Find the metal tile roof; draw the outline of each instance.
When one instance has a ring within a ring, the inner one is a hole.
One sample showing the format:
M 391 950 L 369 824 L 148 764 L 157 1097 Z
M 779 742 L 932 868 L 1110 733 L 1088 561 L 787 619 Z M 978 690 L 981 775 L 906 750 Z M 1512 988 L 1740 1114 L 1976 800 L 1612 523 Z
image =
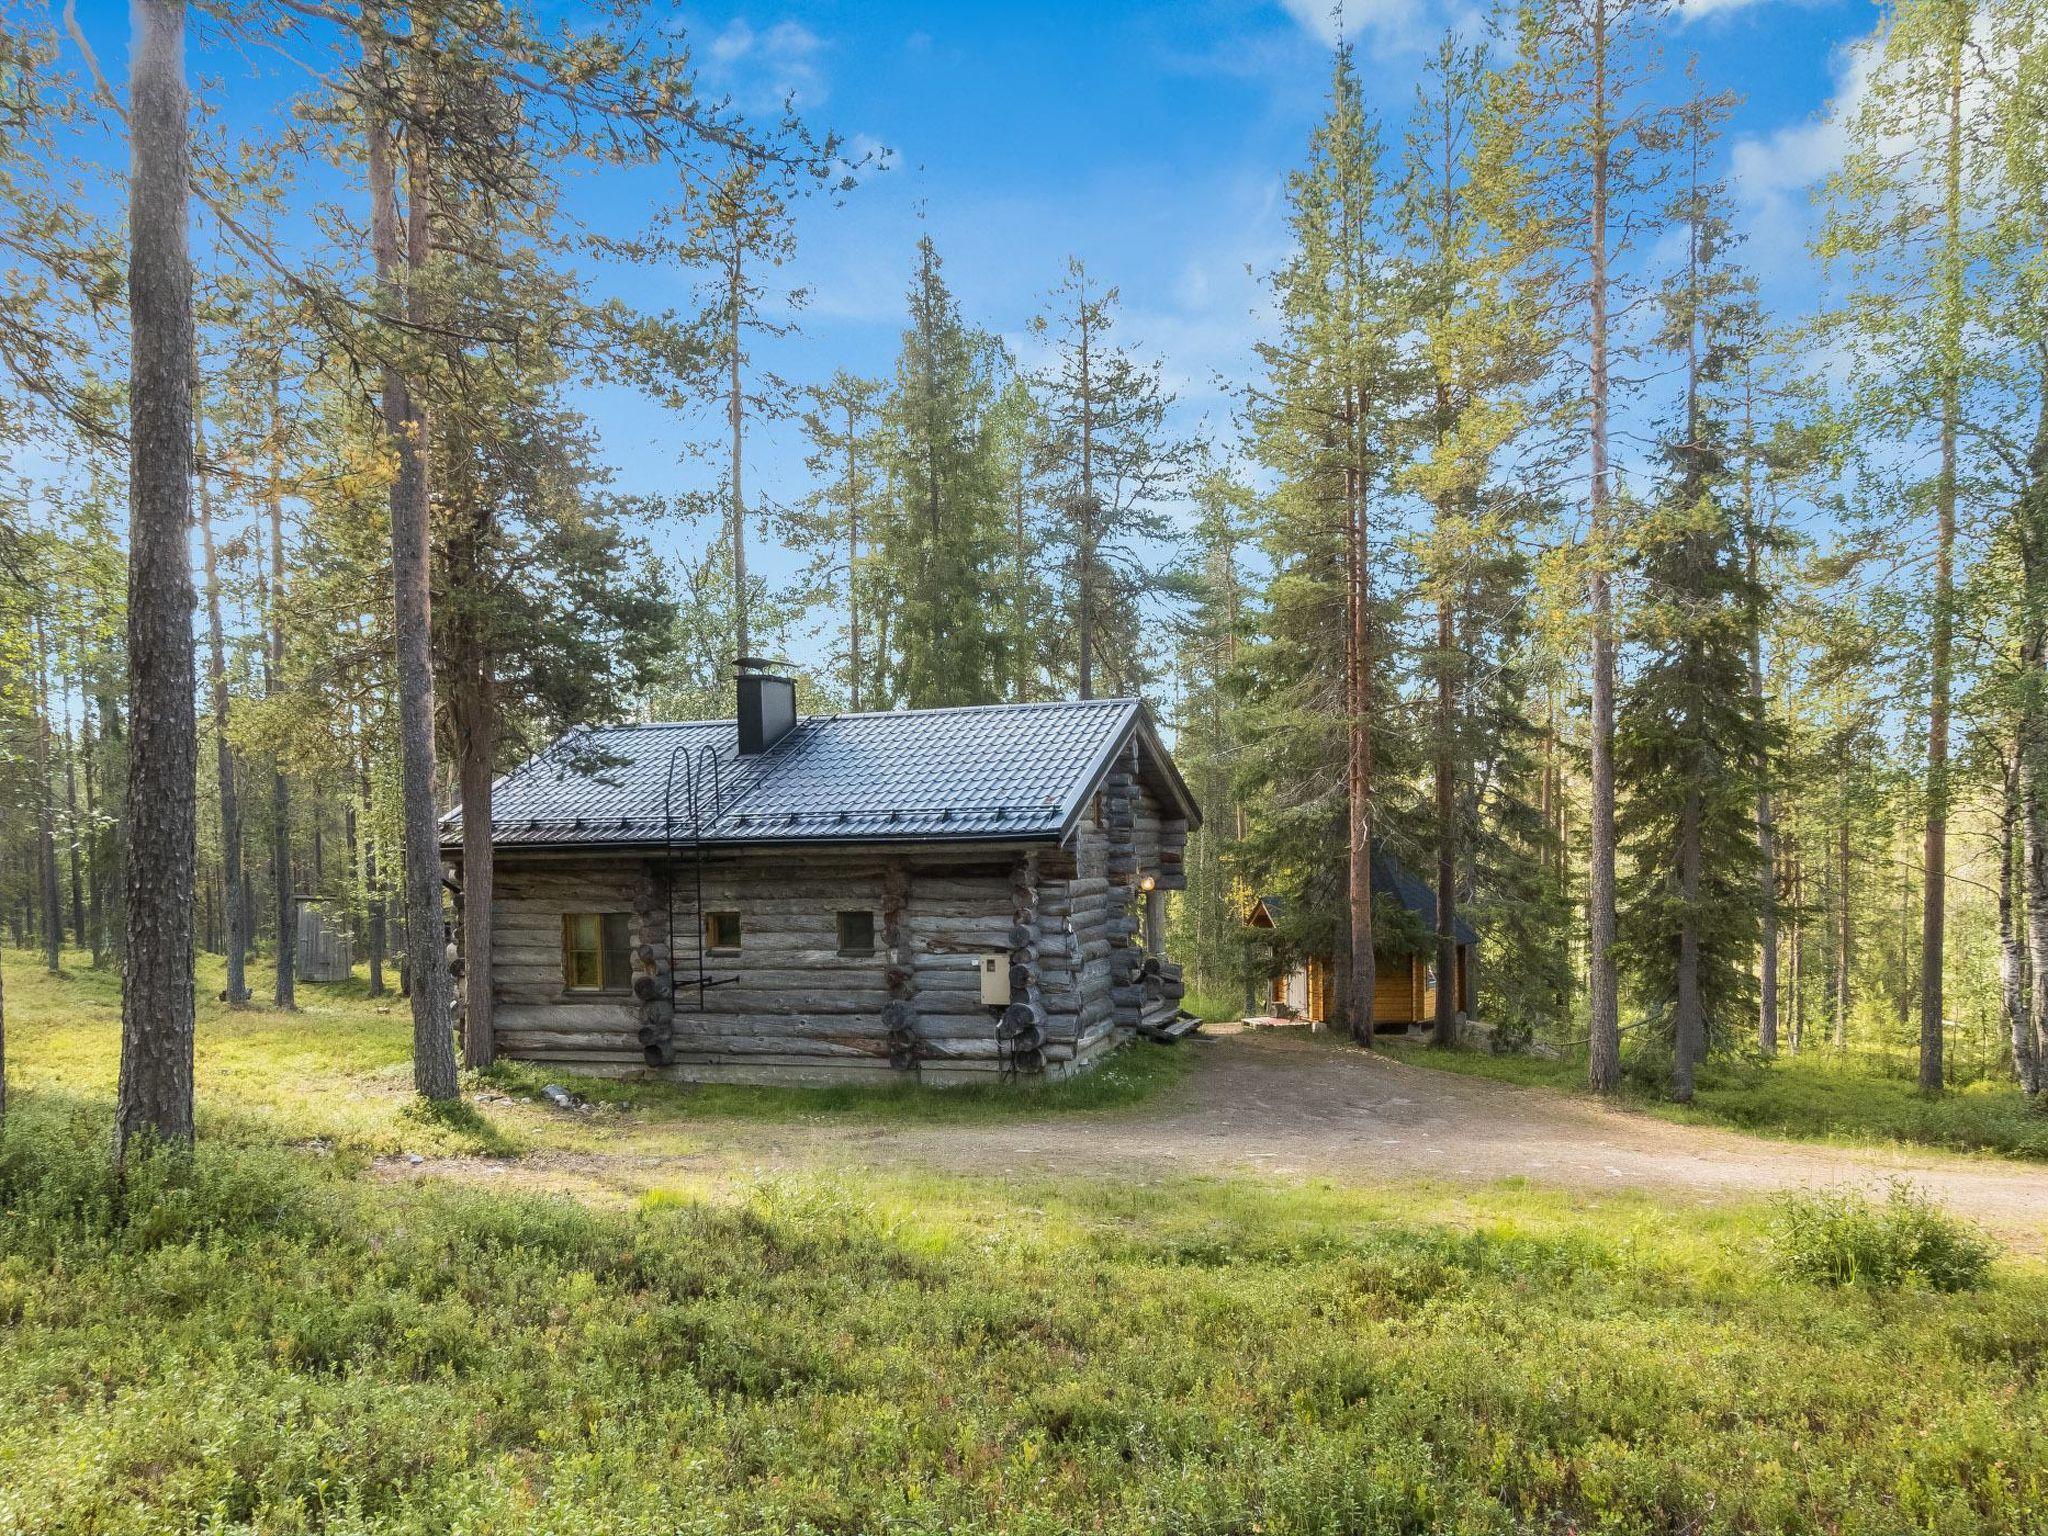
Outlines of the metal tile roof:
M 623 726 L 577 730 L 496 784 L 493 843 L 502 846 L 657 844 L 666 841 L 671 809 L 677 841 L 690 837 L 693 779 L 703 840 L 718 843 L 1051 838 L 1060 835 L 1114 754 L 1134 729 L 1143 733 L 1163 772 L 1185 799 L 1138 700 L 1119 699 L 807 717 L 767 753 L 742 759 L 733 720 Z M 444 837 L 452 841 L 461 827 L 459 810 L 443 818 Z

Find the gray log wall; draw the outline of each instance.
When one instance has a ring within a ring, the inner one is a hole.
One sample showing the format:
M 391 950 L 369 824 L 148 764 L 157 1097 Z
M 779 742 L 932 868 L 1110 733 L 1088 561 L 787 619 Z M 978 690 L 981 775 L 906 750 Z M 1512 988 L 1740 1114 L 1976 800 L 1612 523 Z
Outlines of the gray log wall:
M 1135 744 L 1114 760 L 1066 846 L 770 851 L 705 860 L 699 906 L 693 865 L 632 854 L 565 856 L 499 851 L 494 903 L 498 1050 L 588 1074 L 651 1070 L 683 1080 L 967 1082 L 1002 1075 L 1059 1077 L 1087 1067 L 1155 1010 L 1170 1010 L 1182 997 L 1179 967 L 1147 949 L 1147 909 L 1158 919 L 1166 891 L 1183 888 L 1187 826 L 1149 782 Z M 633 955 L 630 989 L 568 993 L 562 984 L 562 917 L 569 912 L 630 912 Z M 738 912 L 743 940 L 737 953 L 705 952 L 706 988 L 695 983 L 704 912 Z M 876 950 L 865 956 L 839 953 L 836 917 L 843 909 L 872 913 Z M 993 956 L 1010 986 L 1008 1007 L 981 1002 L 981 964 Z

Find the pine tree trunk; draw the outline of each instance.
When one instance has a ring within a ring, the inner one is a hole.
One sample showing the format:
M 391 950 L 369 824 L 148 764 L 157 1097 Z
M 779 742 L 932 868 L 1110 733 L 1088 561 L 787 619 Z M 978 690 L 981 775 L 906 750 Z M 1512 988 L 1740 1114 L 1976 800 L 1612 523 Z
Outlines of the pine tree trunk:
M 33 766 L 35 777 L 37 885 L 40 903 L 40 931 L 47 969 L 52 975 L 61 971 L 63 926 L 61 893 L 56 852 L 47 649 L 43 620 L 38 616 L 33 623 Z
M 1616 960 L 1613 952 L 1616 935 L 1614 742 L 1616 669 L 1614 619 L 1609 575 L 1611 528 L 1609 445 L 1608 186 L 1613 129 L 1609 121 L 1607 46 L 1609 41 L 1608 0 L 1595 0 L 1588 33 L 1592 54 L 1589 323 L 1588 327 L 1591 479 L 1591 548 L 1590 552 L 1591 678 L 1589 833 L 1589 1085 L 1598 1092 L 1614 1092 L 1620 1085 L 1620 1038 Z
M 95 735 L 92 691 L 82 678 L 81 752 L 83 760 L 83 781 L 87 844 L 88 923 L 92 967 L 96 969 L 103 964 L 105 956 L 105 920 L 101 858 L 103 843 L 99 826 Z
M 272 835 L 272 865 L 277 943 L 274 978 L 274 1003 L 279 1009 L 295 1010 L 297 907 L 291 855 L 291 791 L 280 760 L 273 757 L 271 791 Z M 277 378 L 271 379 L 271 459 L 266 491 L 270 546 L 270 578 L 268 588 L 268 630 L 265 677 L 267 698 L 275 698 L 281 686 L 285 652 L 283 620 L 285 564 L 283 540 L 282 443 L 277 439 L 282 429 Z
M 184 66 L 184 7 L 178 0 L 132 0 L 134 32 L 130 63 L 130 548 L 127 624 L 130 689 L 124 916 L 125 938 L 121 1053 L 114 1138 L 117 1162 L 139 1136 L 188 1147 L 193 1139 L 196 672 L 191 618 L 195 604 L 187 542 L 191 519 L 193 311 L 188 240 L 189 128 Z
M 1961 413 L 1959 368 L 1952 353 L 1942 360 L 1940 466 L 1937 487 L 1937 544 L 1929 654 L 1930 677 L 1923 905 L 1921 942 L 1919 1087 L 1923 1093 L 1940 1093 L 1943 1087 L 1943 978 L 1953 598 L 1953 572 L 1957 495 L 1957 443 Z M 1970 6 L 1950 7 L 1957 34 L 1950 39 L 1946 106 L 1945 251 L 1943 282 L 1943 333 L 1948 348 L 1960 349 L 1963 315 L 1961 294 L 1962 122 L 1963 51 L 1966 46 Z
M 488 1067 L 494 1059 L 493 922 L 494 864 L 492 830 L 496 719 L 495 681 L 480 646 L 460 645 L 448 707 L 457 749 L 463 849 L 461 914 L 464 958 L 462 1035 L 464 1064 L 473 1070 Z
M 414 1028 L 415 1090 L 431 1100 L 459 1098 L 459 1081 L 450 1024 L 450 986 L 444 958 L 442 880 L 435 801 L 434 686 L 431 652 L 428 420 L 396 366 L 385 367 L 382 380 L 382 413 L 399 466 L 390 493 L 393 552 L 394 622 L 400 727 L 407 963 L 402 974 L 410 992 Z M 402 299 L 409 319 L 424 319 L 425 298 L 418 284 L 401 282 L 396 202 L 386 125 L 381 119 L 371 125 L 369 164 L 373 203 L 373 249 L 378 285 L 389 303 Z M 416 270 L 427 260 L 429 177 L 426 148 L 416 134 L 408 153 L 407 265 Z
M 861 508 L 858 463 L 857 415 L 853 397 L 849 394 L 846 404 L 847 502 L 847 551 L 848 555 L 847 600 L 848 608 L 850 709 L 857 714 L 862 710 L 862 671 L 859 598 L 860 572 L 859 549 Z
M 1088 304 L 1084 287 L 1078 298 L 1080 397 L 1082 417 L 1081 448 L 1081 488 L 1076 560 L 1078 695 L 1083 700 L 1093 699 L 1096 532 L 1096 510 L 1094 497 L 1092 387 Z
M 231 700 L 227 677 L 217 549 L 214 537 L 210 485 L 204 470 L 204 412 L 196 397 L 194 407 L 199 511 L 208 638 L 207 672 L 216 746 L 215 761 L 220 822 L 220 854 L 225 912 L 226 998 L 231 1005 L 247 1001 L 246 958 L 249 929 L 242 866 L 241 825 L 235 769 L 229 735 Z
M 2024 945 L 2015 920 L 2014 884 L 2018 869 L 2021 764 L 2017 750 L 2005 761 L 1999 830 L 1999 858 L 1998 923 L 2001 1006 L 2011 1047 L 2015 1077 L 2025 1092 L 2038 1092 L 2039 1082 L 2033 1047 L 2033 1031 L 2026 993 Z
M 365 827 L 363 860 L 368 956 L 368 995 L 375 998 L 385 995 L 384 963 L 386 952 L 386 902 L 380 883 L 377 833 Z M 365 746 L 359 777 L 359 796 L 366 811 L 371 804 L 371 786 Z
M 1370 1050 L 1374 1043 L 1376 970 L 1371 889 L 1371 762 L 1372 654 L 1364 471 L 1355 465 L 1347 468 L 1347 606 L 1346 659 L 1348 871 L 1349 952 L 1346 965 L 1345 1012 L 1353 1040 Z
M 1755 814 L 1758 844 L 1758 876 L 1760 901 L 1758 1043 L 1760 1053 L 1766 1060 L 1777 1055 L 1779 1043 L 1778 879 L 1775 816 L 1769 777 L 1769 763 L 1759 764 Z M 1759 593 L 1759 555 L 1755 511 L 1752 457 L 1746 455 L 1742 472 L 1746 571 L 1751 593 L 1747 617 L 1749 652 L 1749 689 L 1758 721 L 1765 719 L 1766 697 L 1762 642 L 1763 615 Z M 1745 444 L 1753 441 L 1749 396 L 1745 390 Z
M 1435 801 L 1438 849 L 1436 891 L 1436 986 L 1433 1043 L 1445 1049 L 1457 1044 L 1457 957 L 1455 929 L 1457 834 L 1456 792 L 1452 732 L 1456 714 L 1455 629 L 1448 584 L 1438 600 L 1437 629 L 1438 669 L 1436 710 Z
M 87 942 L 77 777 L 77 748 L 67 706 L 67 718 L 64 734 L 66 845 L 74 948 L 85 949 Z
M 1836 889 L 1838 925 L 1832 1045 L 1838 1050 L 1846 1049 L 1848 1022 L 1852 999 L 1853 929 L 1851 898 L 1851 844 L 1850 827 L 1845 815 L 1837 830 L 1837 870 Z
M 1803 979 L 1804 973 L 1804 884 L 1802 867 L 1796 856 L 1791 861 L 1788 879 L 1793 911 L 1788 948 L 1788 986 L 1791 1016 L 1790 1027 L 1790 1045 L 1795 1055 L 1803 1048 L 1804 1039 L 1805 1004 Z

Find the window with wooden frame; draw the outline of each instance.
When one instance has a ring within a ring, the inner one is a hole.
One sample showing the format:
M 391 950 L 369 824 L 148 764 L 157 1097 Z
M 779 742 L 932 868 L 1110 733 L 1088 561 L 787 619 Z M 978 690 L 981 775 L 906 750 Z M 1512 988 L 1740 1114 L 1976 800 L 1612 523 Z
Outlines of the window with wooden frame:
M 627 991 L 631 985 L 631 913 L 567 913 L 562 917 L 562 950 L 564 987 L 573 991 Z
M 740 913 L 733 911 L 709 911 L 704 916 L 704 929 L 707 948 L 716 951 L 738 951 L 742 945 L 742 926 Z
M 845 956 L 869 956 L 875 953 L 875 934 L 874 915 L 871 910 L 842 910 L 836 913 L 838 952 Z

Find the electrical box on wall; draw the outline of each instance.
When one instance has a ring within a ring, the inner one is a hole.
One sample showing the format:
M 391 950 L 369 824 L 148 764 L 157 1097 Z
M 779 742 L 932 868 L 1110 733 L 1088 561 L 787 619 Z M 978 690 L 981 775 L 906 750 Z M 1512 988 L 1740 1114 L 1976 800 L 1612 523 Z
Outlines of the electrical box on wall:
M 1009 976 L 1009 963 L 1007 954 L 987 954 L 979 957 L 980 995 L 982 1004 L 990 1006 L 1007 1006 L 1011 1000 Z

